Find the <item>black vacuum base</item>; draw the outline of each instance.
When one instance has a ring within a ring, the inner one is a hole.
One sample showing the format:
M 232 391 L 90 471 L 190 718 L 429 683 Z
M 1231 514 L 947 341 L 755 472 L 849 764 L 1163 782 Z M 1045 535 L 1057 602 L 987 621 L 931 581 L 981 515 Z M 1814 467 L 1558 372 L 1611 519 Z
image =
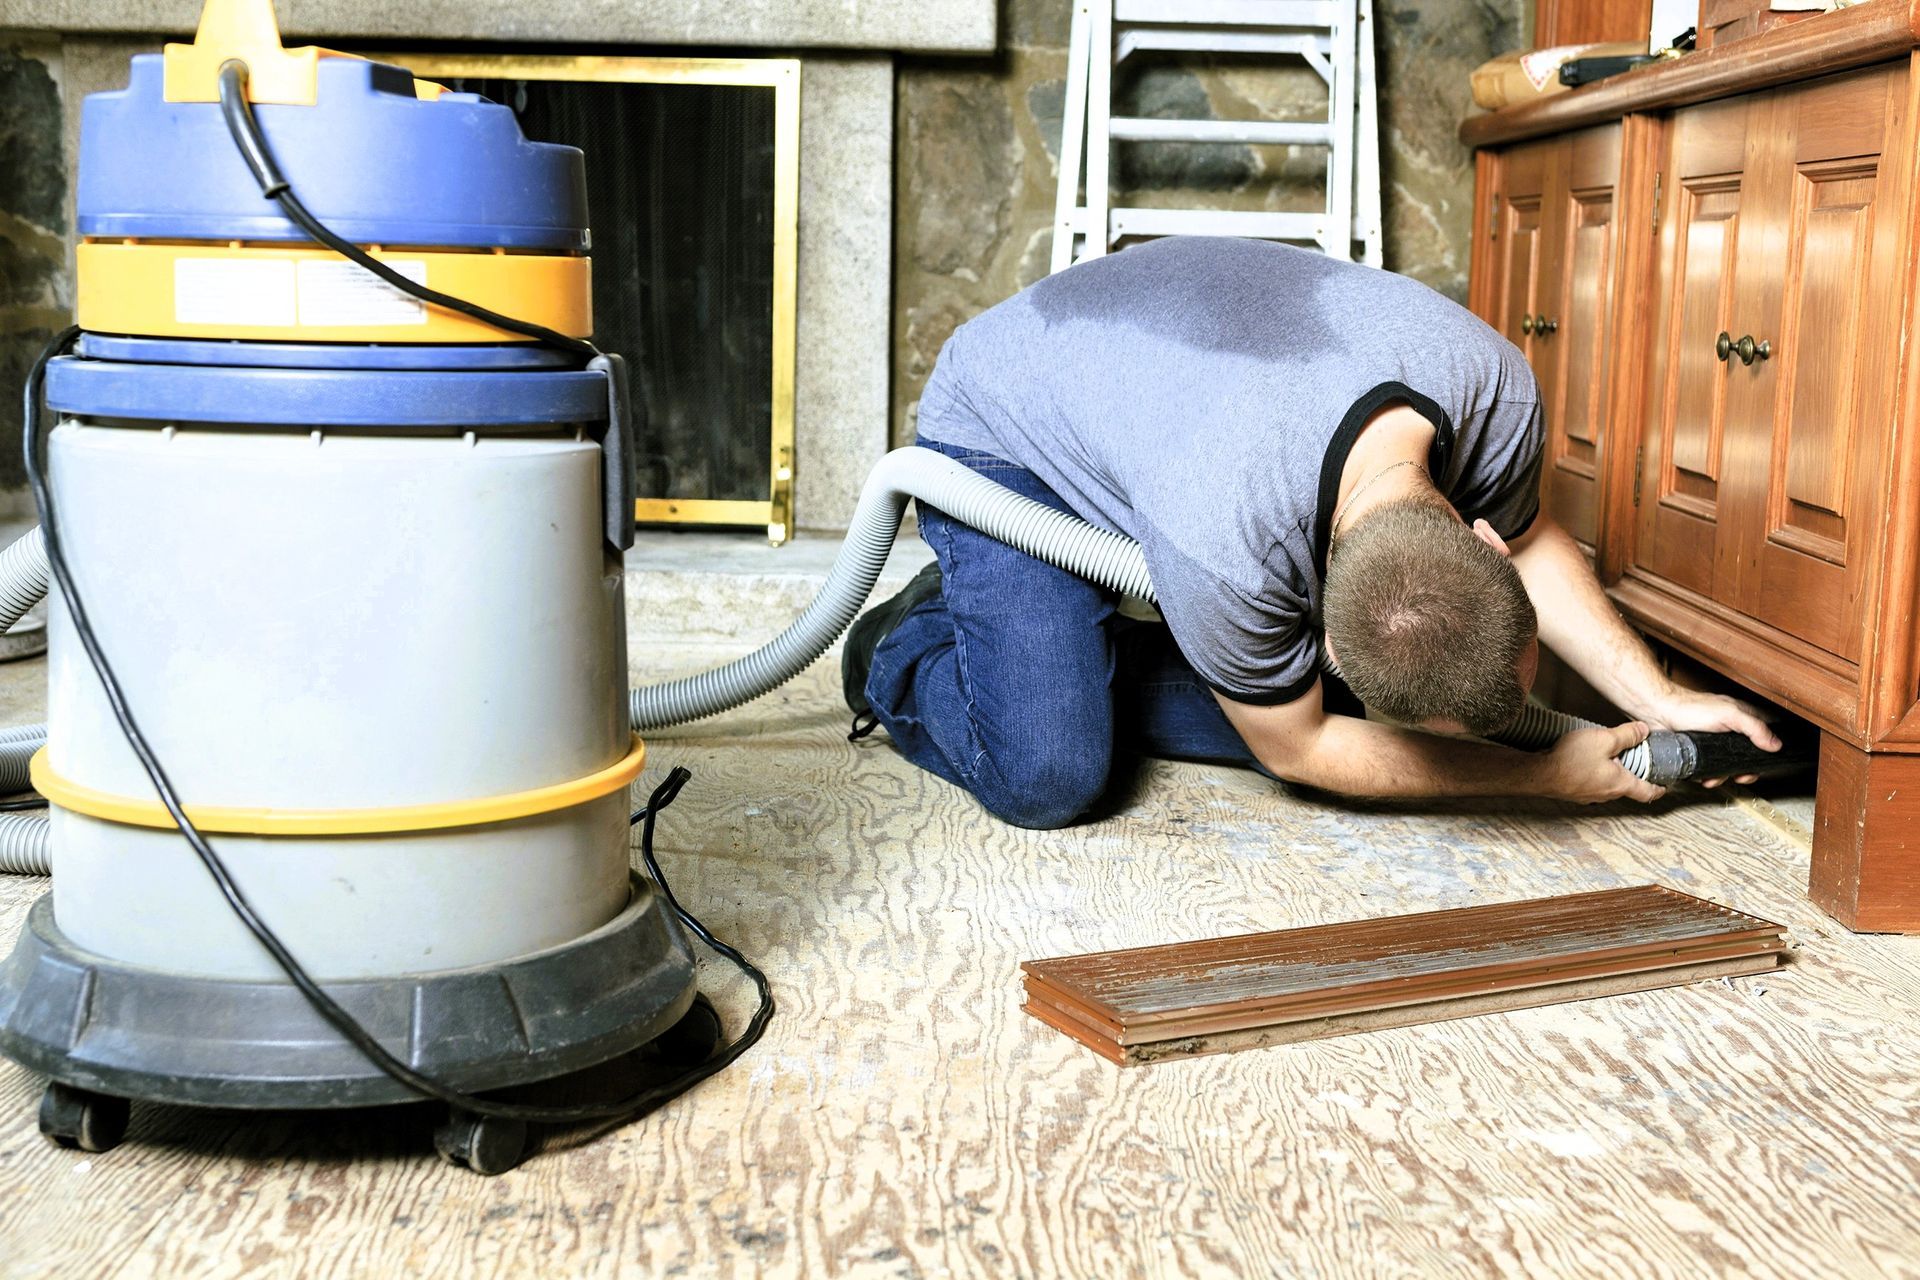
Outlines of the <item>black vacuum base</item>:
M 324 1021 L 289 982 L 215 980 L 124 965 L 78 948 L 59 931 L 48 894 L 35 903 L 13 953 L 0 968 L 0 1052 L 52 1080 L 41 1108 L 41 1130 L 66 1145 L 101 1151 L 117 1142 L 126 1125 L 126 1099 L 226 1108 L 279 1109 L 343 1108 L 419 1101 L 419 1095 L 383 1074 Z M 627 908 L 599 930 L 552 949 L 493 965 L 449 972 L 324 983 L 328 992 L 403 1062 L 464 1093 L 546 1081 L 599 1065 L 658 1040 L 677 1056 L 702 1060 L 720 1035 L 710 1004 L 695 994 L 693 958 L 682 932 L 652 883 L 636 876 Z M 480 1172 L 498 1172 L 506 1147 L 524 1147 L 524 1128 L 456 1112 L 435 1136 L 443 1154 Z

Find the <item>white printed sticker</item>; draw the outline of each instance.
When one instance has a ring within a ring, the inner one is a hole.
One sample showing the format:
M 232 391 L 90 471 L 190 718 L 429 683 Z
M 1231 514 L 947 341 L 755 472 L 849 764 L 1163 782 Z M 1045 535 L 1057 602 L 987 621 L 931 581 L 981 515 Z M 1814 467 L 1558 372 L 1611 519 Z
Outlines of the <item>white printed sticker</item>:
M 208 258 L 179 258 L 174 263 L 174 317 L 177 324 L 290 327 L 296 324 L 296 281 L 293 261 L 281 259 Z
M 1550 82 L 1557 80 L 1558 71 L 1563 64 L 1584 51 L 1589 46 L 1556 46 L 1523 54 L 1519 60 L 1520 68 L 1536 92 L 1545 90 Z
M 341 260 L 303 260 L 298 263 L 298 323 L 303 326 L 356 326 L 425 325 L 428 319 L 425 305 L 352 262 Z M 424 260 L 387 260 L 384 264 L 413 282 L 425 284 L 427 267 Z

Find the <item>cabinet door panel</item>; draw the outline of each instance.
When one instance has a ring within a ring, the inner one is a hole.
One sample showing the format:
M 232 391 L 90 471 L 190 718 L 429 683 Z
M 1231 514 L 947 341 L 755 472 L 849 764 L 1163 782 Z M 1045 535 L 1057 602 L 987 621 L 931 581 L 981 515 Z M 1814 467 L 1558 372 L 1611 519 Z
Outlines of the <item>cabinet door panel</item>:
M 1559 146 L 1558 139 L 1512 147 L 1501 154 L 1494 260 L 1497 277 L 1489 323 L 1535 361 L 1535 354 L 1530 322 L 1523 329 L 1523 321 L 1546 310 L 1549 279 L 1545 268 L 1548 249 L 1544 239 L 1548 187 Z
M 1778 303 L 1753 321 L 1755 339 L 1769 339 L 1772 357 L 1734 373 L 1772 383 L 1765 433 L 1767 468 L 1757 506 L 1751 596 L 1744 607 L 1762 621 L 1852 661 L 1861 658 L 1869 563 L 1878 526 L 1879 465 L 1894 408 L 1895 316 L 1899 289 L 1897 213 L 1878 163 L 1897 98 L 1904 93 L 1905 71 L 1875 70 L 1776 94 L 1768 146 L 1779 153 L 1772 167 L 1773 207 L 1786 230 L 1784 262 L 1776 264 Z
M 1634 563 L 1656 575 L 1727 604 L 1734 588 L 1724 563 L 1730 536 L 1721 492 L 1726 443 L 1727 367 L 1716 355 L 1717 336 L 1729 325 L 1741 257 L 1749 100 L 1735 99 L 1681 111 L 1675 118 L 1663 181 L 1667 194 L 1660 227 L 1659 286 L 1649 373 L 1642 507 Z
M 1599 194 L 1576 195 L 1573 201 L 1563 313 L 1566 333 L 1560 364 L 1562 395 L 1558 434 L 1562 441 L 1562 456 L 1572 461 L 1581 475 L 1591 478 L 1603 412 L 1601 397 L 1606 377 L 1608 280 L 1612 263 L 1612 191 Z
M 1563 164 L 1568 184 L 1553 194 L 1557 221 L 1549 229 L 1558 242 L 1558 307 L 1550 314 L 1554 327 L 1544 343 L 1549 371 L 1542 384 L 1546 415 L 1547 438 L 1542 500 L 1549 513 L 1591 551 L 1596 543 L 1598 522 L 1598 471 L 1609 373 L 1615 198 L 1619 159 L 1619 129 L 1608 126 L 1569 137 Z
M 1522 322 L 1536 313 L 1536 296 L 1540 288 L 1540 261 L 1543 206 L 1541 195 L 1510 196 L 1506 205 L 1504 240 L 1505 286 L 1501 300 L 1499 330 L 1532 359 L 1532 337 L 1522 331 Z
M 1682 184 L 1676 194 L 1678 224 L 1665 329 L 1665 377 L 1655 386 L 1661 405 L 1658 453 L 1654 455 L 1655 481 L 1640 562 L 1660 575 L 1709 597 L 1716 596 L 1716 545 L 1722 531 L 1719 488 L 1726 407 L 1726 367 L 1716 356 L 1717 337 L 1728 325 L 1739 240 L 1740 190 L 1737 178 Z
M 1837 565 L 1845 562 L 1846 487 L 1850 469 L 1856 356 L 1859 351 L 1858 301 L 1868 292 L 1866 271 L 1871 255 L 1871 217 L 1877 185 L 1875 170 L 1850 165 L 1839 173 L 1797 175 L 1794 225 L 1800 252 L 1799 270 L 1788 280 L 1782 333 L 1794 334 L 1793 351 L 1777 353 L 1793 376 L 1784 379 L 1785 410 L 1777 425 L 1784 454 L 1777 469 L 1779 491 L 1772 506 L 1769 533 L 1775 540 Z
M 1728 326 L 1738 246 L 1740 192 L 1736 184 L 1689 184 L 1682 189 L 1683 233 L 1676 321 L 1672 331 L 1673 406 L 1663 499 L 1704 519 L 1715 519 L 1726 401 L 1725 367 L 1716 354 L 1717 337 Z

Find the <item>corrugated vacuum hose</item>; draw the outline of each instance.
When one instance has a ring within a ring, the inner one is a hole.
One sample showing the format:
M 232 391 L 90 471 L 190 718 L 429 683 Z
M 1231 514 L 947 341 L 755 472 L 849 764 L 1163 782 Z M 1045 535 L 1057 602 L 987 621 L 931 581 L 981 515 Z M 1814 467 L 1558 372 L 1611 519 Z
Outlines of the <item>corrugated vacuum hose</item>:
M 50 875 L 50 824 L 46 814 L 24 813 L 0 813 L 0 874 L 17 875 Z
M 41 529 L 35 526 L 0 552 L 0 633 L 10 629 L 47 594 L 49 569 Z
M 885 456 L 867 478 L 846 538 L 821 590 L 800 616 L 768 644 L 738 660 L 697 675 L 633 690 L 629 699 L 633 726 L 639 732 L 704 718 L 737 707 L 791 680 L 828 650 L 853 621 L 872 592 L 895 541 L 907 501 L 916 497 L 954 518 L 1042 560 L 1124 594 L 1150 600 L 1154 597 L 1140 545 L 1015 493 L 933 450 L 904 447 Z
M 35 527 L 0 551 L 0 633 L 10 628 L 47 595 L 49 569 L 40 528 Z M 45 814 L 0 812 L 0 874 L 44 875 L 49 873 L 49 822 Z M 0 796 L 29 791 L 31 784 L 28 772 L 30 758 L 46 741 L 46 725 L 34 724 L 0 730 Z

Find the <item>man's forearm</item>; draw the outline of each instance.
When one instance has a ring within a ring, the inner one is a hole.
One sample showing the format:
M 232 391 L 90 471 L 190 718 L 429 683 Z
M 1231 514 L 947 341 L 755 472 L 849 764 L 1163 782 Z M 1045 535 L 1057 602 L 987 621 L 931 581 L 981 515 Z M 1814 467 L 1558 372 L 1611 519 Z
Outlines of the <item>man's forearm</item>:
M 1641 723 L 1576 730 L 1563 736 L 1550 750 L 1535 755 L 1495 745 L 1419 732 L 1352 717 L 1325 715 L 1318 685 L 1306 696 L 1284 705 L 1254 706 L 1219 697 L 1222 710 L 1262 765 L 1283 779 L 1344 794 L 1389 797 L 1496 795 L 1535 795 L 1592 803 L 1628 796 L 1645 802 L 1659 797 L 1660 789 L 1633 776 L 1616 763 L 1616 756 L 1644 738 L 1648 727 Z
M 1548 757 L 1490 744 L 1414 731 L 1348 716 L 1327 716 L 1310 743 L 1288 752 L 1259 753 L 1265 766 L 1286 780 L 1346 795 L 1384 797 L 1536 795 L 1547 789 Z
M 1513 563 L 1536 607 L 1541 641 L 1614 705 L 1634 716 L 1647 717 L 1670 690 L 1670 683 L 1644 642 L 1618 614 L 1579 547 L 1563 529 L 1550 522 L 1539 528 L 1513 556 Z

